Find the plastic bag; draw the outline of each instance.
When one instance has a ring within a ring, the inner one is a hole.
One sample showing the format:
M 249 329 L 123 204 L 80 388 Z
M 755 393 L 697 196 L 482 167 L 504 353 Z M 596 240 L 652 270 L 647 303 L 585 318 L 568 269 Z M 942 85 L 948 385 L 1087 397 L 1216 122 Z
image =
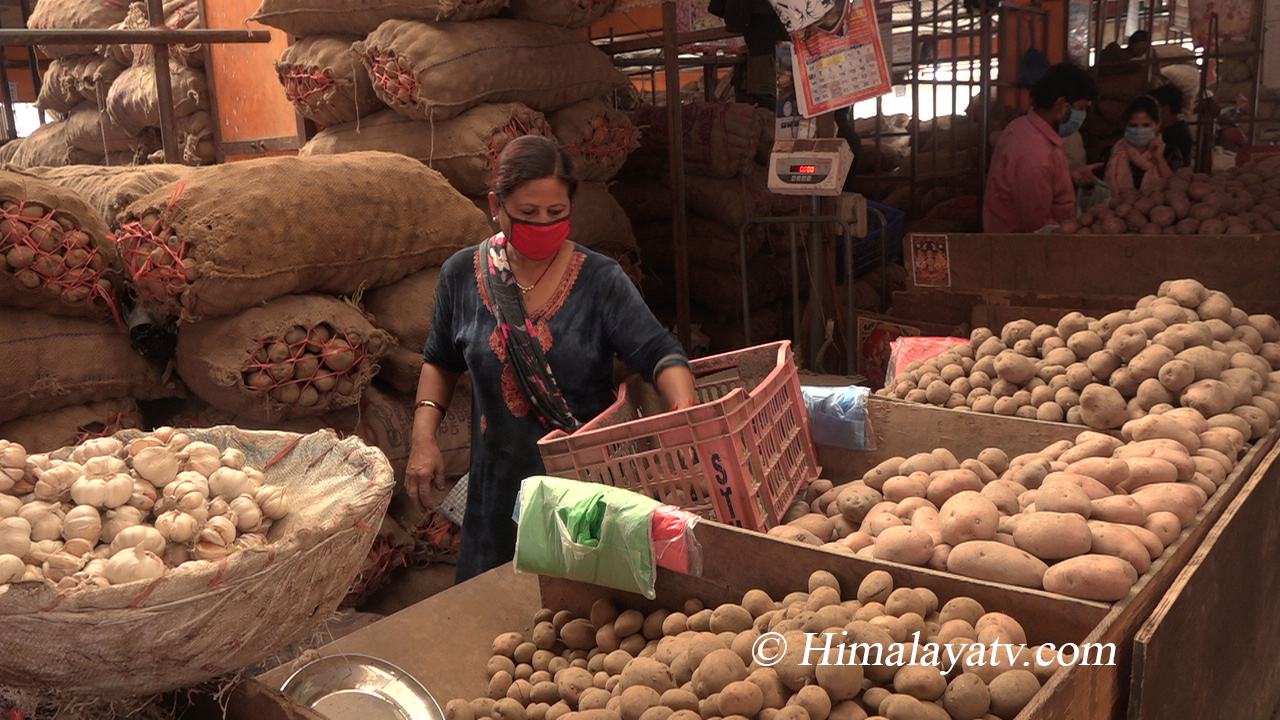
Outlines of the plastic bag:
M 1113 197 L 1112 189 L 1104 182 L 1100 180 L 1090 187 L 1077 187 L 1077 213 L 1082 214 L 1096 207 L 1109 205 Z
M 652 533 L 653 513 L 661 504 L 640 494 L 604 485 L 560 478 L 534 476 L 522 482 L 519 498 L 519 519 L 514 562 L 515 571 L 562 577 L 641 594 L 650 599 L 655 597 L 656 564 Z
M 656 563 L 659 567 L 663 567 L 677 572 L 698 576 L 702 575 L 702 549 L 693 531 L 699 521 L 698 515 L 669 505 L 661 505 L 654 510 L 652 517 L 652 538 Z
M 438 512 L 460 528 L 463 524 L 467 503 L 469 482 L 469 473 L 466 473 L 450 490 L 438 508 Z
M 862 386 L 845 386 L 825 387 L 801 386 L 802 391 L 809 417 L 813 439 L 816 444 L 855 450 L 875 450 L 875 437 L 865 411 L 866 402 L 871 392 L 870 388 Z

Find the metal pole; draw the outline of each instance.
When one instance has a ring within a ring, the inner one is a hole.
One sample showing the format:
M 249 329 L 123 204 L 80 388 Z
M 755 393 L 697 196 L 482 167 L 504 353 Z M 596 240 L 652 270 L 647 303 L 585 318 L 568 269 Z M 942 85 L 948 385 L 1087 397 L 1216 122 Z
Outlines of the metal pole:
M 821 234 L 816 223 L 811 225 L 809 233 L 809 282 L 810 290 L 809 305 L 810 309 L 809 334 L 810 346 L 806 355 L 809 359 L 807 366 L 816 371 L 818 350 L 823 346 L 825 338 L 823 318 L 823 297 L 821 289 L 825 277 L 821 271 L 824 266 Z M 821 198 L 814 195 L 811 199 L 811 214 L 816 217 L 821 215 Z
M 5 140 L 10 140 L 17 137 L 16 120 L 13 105 L 16 100 L 11 91 L 8 70 L 8 60 L 5 46 L 0 46 L 0 83 L 3 83 L 5 100 L 4 107 L 6 126 Z
M 677 42 L 677 7 L 675 2 L 668 0 L 663 3 L 663 47 L 667 113 L 670 175 L 672 195 L 672 218 L 675 272 L 677 337 L 686 350 L 691 350 L 690 284 L 688 254 L 688 233 L 685 200 L 685 177 L 681 104 L 679 50 Z M 161 0 L 148 0 L 155 4 Z
M 152 45 L 153 60 L 155 72 L 155 80 L 160 116 L 160 128 L 165 159 L 166 163 L 178 163 L 181 159 L 178 151 L 176 122 L 174 111 L 173 96 L 169 63 L 169 50 L 168 45 L 157 43 Z M 147 0 L 149 22 L 153 28 L 165 28 L 165 18 L 162 0 Z
M 34 93 L 38 99 L 43 84 L 39 68 L 39 59 L 36 48 L 32 45 L 27 45 L 29 67 L 32 77 Z M 32 10 L 30 0 L 20 0 L 19 5 L 23 27 L 27 24 Z M 45 114 L 43 110 L 38 110 L 38 117 L 41 124 L 45 122 Z M 0 44 L 7 46 L 15 43 L 0 41 Z
M 147 29 L 127 30 L 86 30 L 80 29 L 60 30 L 0 29 L 0 44 L 11 46 L 31 46 L 47 44 L 150 44 L 219 43 L 265 43 L 270 41 L 270 32 L 263 30 L 200 29 L 170 29 L 165 27 Z

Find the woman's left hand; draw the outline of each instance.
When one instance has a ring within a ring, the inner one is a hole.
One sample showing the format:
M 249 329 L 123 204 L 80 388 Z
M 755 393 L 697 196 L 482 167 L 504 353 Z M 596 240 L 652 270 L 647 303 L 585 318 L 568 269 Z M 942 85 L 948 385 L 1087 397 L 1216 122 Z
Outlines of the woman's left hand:
M 1150 143 L 1150 148 L 1153 154 L 1159 156 L 1164 154 L 1165 145 L 1162 137 L 1158 132 Z

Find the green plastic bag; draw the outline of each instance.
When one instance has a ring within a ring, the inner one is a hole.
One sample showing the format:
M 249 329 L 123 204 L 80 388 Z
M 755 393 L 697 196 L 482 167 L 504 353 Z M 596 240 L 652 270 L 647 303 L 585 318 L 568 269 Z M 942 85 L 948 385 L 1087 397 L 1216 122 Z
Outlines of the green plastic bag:
M 1111 188 L 1104 182 L 1100 180 L 1092 187 L 1077 187 L 1077 215 L 1082 214 L 1096 207 L 1105 206 L 1111 202 L 1113 195 Z
M 514 562 L 515 571 L 562 577 L 641 594 L 650 599 L 655 597 L 656 566 L 652 540 L 652 517 L 660 503 L 643 495 L 605 485 L 536 475 L 522 482 L 519 503 L 519 521 Z

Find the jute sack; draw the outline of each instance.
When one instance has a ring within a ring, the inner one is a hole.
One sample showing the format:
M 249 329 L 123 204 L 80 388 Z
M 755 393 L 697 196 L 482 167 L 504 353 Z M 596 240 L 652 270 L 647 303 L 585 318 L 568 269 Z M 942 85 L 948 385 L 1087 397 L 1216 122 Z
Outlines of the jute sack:
M 715 220 L 730 228 L 741 228 L 748 219 L 774 215 L 774 196 L 758 176 L 752 173 L 748 173 L 729 178 L 697 178 L 686 183 L 686 200 L 690 211 Z M 662 180 L 670 182 L 665 176 Z
M 300 115 L 324 127 L 355 121 L 386 107 L 374 92 L 370 78 L 350 46 L 361 38 L 354 35 L 320 35 L 303 38 L 287 48 L 275 64 L 278 77 L 285 90 L 286 96 Z
M 550 114 L 548 120 L 557 140 L 574 158 L 581 180 L 604 182 L 613 178 L 621 168 L 630 153 L 640 146 L 639 135 L 626 114 L 610 107 L 600 100 L 592 99 L 575 104 Z
M 68 115 L 66 131 L 68 142 L 73 148 L 103 156 L 114 152 L 131 151 L 143 142 L 137 135 L 128 132 L 113 123 L 106 113 L 101 111 L 90 102 L 82 102 Z
M 403 480 L 406 466 L 411 451 L 415 397 L 413 393 L 385 392 L 370 386 L 364 392 L 358 406 L 327 415 L 323 419 L 326 424 L 341 432 L 358 436 L 365 442 L 382 450 L 389 460 L 398 480 Z M 464 374 L 459 380 L 447 413 L 437 432 L 437 442 L 444 458 L 446 478 L 457 478 L 469 471 L 471 438 L 470 431 L 472 389 L 469 375 Z
M 690 285 L 691 300 L 696 304 L 714 310 L 720 317 L 735 317 L 741 314 L 742 300 L 742 274 L 738 263 L 707 265 L 699 262 L 692 263 L 691 274 L 699 280 Z M 790 285 L 788 264 L 773 256 L 761 254 L 749 262 L 747 274 L 750 300 L 753 308 L 763 308 L 771 306 L 787 295 Z
M 706 218 L 692 214 L 688 215 L 687 239 L 688 261 L 708 268 L 738 268 L 740 261 L 740 235 L 738 231 Z M 667 269 L 675 267 L 671 223 L 667 222 L 656 222 L 644 226 L 638 238 L 638 243 L 646 264 Z M 748 262 L 759 254 L 767 235 L 763 228 L 756 228 L 748 232 L 747 251 Z
M 233 316 L 180 325 L 175 362 L 180 376 L 196 395 L 218 408 L 260 421 L 322 415 L 333 410 L 354 405 L 377 371 L 378 361 L 393 341 L 385 331 L 374 329 L 359 310 L 338 298 L 313 294 L 281 297 Z
M 462 22 L 494 16 L 507 5 L 507 0 L 264 0 L 256 13 L 250 19 L 282 30 L 296 37 L 340 33 L 368 34 L 385 21 L 394 18 L 439 21 L 444 20 Z
M 193 173 L 185 182 L 161 188 L 130 205 L 117 237 L 124 265 L 144 304 L 188 321 L 227 315 L 283 295 L 307 292 L 349 294 L 391 283 L 424 267 L 442 264 L 451 254 L 488 236 L 487 218 L 438 173 L 409 158 L 392 153 L 355 153 L 333 156 L 266 158 L 213 166 Z
M 0 240 L 0 254 L 7 260 L 0 270 L 0 306 L 36 309 L 52 314 L 94 317 L 102 319 L 119 318 L 117 295 L 122 283 L 120 260 L 108 229 L 97 212 L 74 192 L 45 181 L 17 173 L 0 171 Z
M 432 122 L 409 119 L 394 111 L 387 110 L 358 122 L 330 128 L 320 132 L 300 150 L 300 155 L 321 155 L 366 150 L 381 150 L 403 154 L 421 161 L 444 175 L 455 189 L 468 196 L 486 195 L 489 191 L 496 158 L 511 140 L 522 135 L 531 134 L 554 137 L 543 115 L 519 103 L 479 105 L 452 119 Z
M 163 367 L 153 364 L 134 351 L 126 334 L 116 326 L 83 318 L 53 316 L 30 310 L 7 309 L 0 313 L 0 365 L 9 368 L 0 387 L 0 422 L 70 406 L 121 397 L 149 400 L 180 396 L 181 391 L 175 382 L 164 380 Z
M 397 282 L 365 293 L 362 299 L 365 308 L 373 317 L 375 325 L 391 333 L 400 345 L 416 350 L 420 356 L 428 338 L 436 299 L 436 293 L 440 272 L 439 267 L 431 267 L 412 274 Z
M 614 10 L 617 4 L 616 0 L 511 0 L 510 9 L 513 17 L 568 28 L 585 28 Z
M 243 451 L 248 466 L 263 469 L 266 484 L 284 486 L 291 512 L 270 527 L 267 546 L 241 550 L 218 562 L 187 562 L 153 581 L 140 581 L 97 589 L 64 592 L 45 582 L 12 583 L 0 599 L 0 685 L 48 693 L 118 698 L 159 693 L 190 686 L 246 667 L 309 635 L 331 617 L 355 577 L 385 514 L 396 481 L 383 454 L 354 438 L 341 440 L 331 431 L 305 435 L 220 428 L 188 431 L 192 440 Z M 128 442 L 144 434 L 127 430 L 116 437 Z M 54 457 L 68 457 L 72 448 L 62 448 Z
M 124 19 L 129 5 L 123 0 L 38 0 L 27 22 L 27 27 L 31 29 L 107 29 Z M 90 55 L 95 53 L 95 45 L 56 45 L 44 44 L 38 46 L 47 56 L 55 58 L 73 55 Z
M 216 162 L 216 146 L 214 140 L 213 118 L 207 110 L 199 110 L 176 121 L 177 138 L 182 157 L 182 164 L 190 166 L 210 165 Z M 162 149 L 158 161 L 163 162 L 164 158 Z
M 67 113 L 77 106 L 83 98 L 74 79 L 75 58 L 56 58 L 50 61 L 48 68 L 41 78 L 41 87 L 35 103 L 36 107 L 47 112 Z
M 135 167 L 111 167 L 75 166 L 52 168 L 34 168 L 21 170 L 20 174 L 36 177 L 74 192 L 86 201 L 105 221 L 112 231 L 119 229 L 118 216 L 130 203 L 160 188 L 188 177 L 194 171 L 182 165 L 155 164 Z
M 464 23 L 435 23 L 399 20 L 388 20 L 353 47 L 372 76 L 377 94 L 392 108 L 412 118 L 437 121 L 452 118 L 481 103 L 520 102 L 539 112 L 551 112 L 589 98 L 598 97 L 629 83 L 605 54 L 580 33 L 539 23 L 505 18 Z
M 569 240 L 610 256 L 615 252 L 638 252 L 639 248 L 629 220 L 621 206 L 603 183 L 581 183 L 571 205 L 571 226 Z
M 91 102 L 99 109 L 105 108 L 106 100 L 112 84 L 127 66 L 113 59 L 94 55 L 76 59 L 83 60 L 72 67 L 73 79 L 76 88 L 85 100 Z
M 0 163 L 4 166 L 10 166 L 13 159 L 24 142 L 25 138 L 16 138 L 5 142 L 4 146 L 0 146 Z M 16 165 L 6 168 L 11 170 L 18 169 Z
M 162 6 L 166 27 L 172 29 L 195 29 L 204 27 L 198 0 L 166 0 Z M 146 44 L 99 45 L 96 52 L 125 66 L 153 62 L 151 46 Z M 110 28 L 119 30 L 142 29 L 151 27 L 146 2 L 136 1 L 129 4 L 125 17 Z M 203 45 L 198 43 L 169 45 L 170 57 L 190 67 L 204 67 Z
M 670 220 L 672 213 L 672 198 L 670 188 L 660 180 L 652 179 L 643 181 L 621 180 L 609 186 L 611 195 L 618 201 L 634 225 L 645 224 L 653 221 Z
M 151 63 L 130 67 L 121 73 L 112 84 L 108 94 L 106 108 L 113 122 L 128 132 L 137 134 L 149 127 L 160 127 L 160 114 L 154 67 Z M 200 110 L 208 110 L 208 95 L 207 82 L 203 73 L 171 60 L 170 68 L 174 105 L 174 117 L 181 118 Z
M 37 414 L 0 424 L 0 438 L 21 444 L 29 453 L 45 453 L 67 445 L 73 445 L 91 438 L 113 435 L 121 430 L 141 428 L 144 421 L 136 402 L 131 397 L 93 402 Z
M 761 131 L 752 106 L 740 103 L 690 103 L 681 106 L 685 169 L 688 174 L 707 177 L 726 178 L 748 171 L 753 164 L 759 146 Z M 647 177 L 666 168 L 668 159 L 667 111 L 665 107 L 645 106 L 633 113 L 631 120 L 642 132 L 640 149 L 634 153 L 628 167 Z

